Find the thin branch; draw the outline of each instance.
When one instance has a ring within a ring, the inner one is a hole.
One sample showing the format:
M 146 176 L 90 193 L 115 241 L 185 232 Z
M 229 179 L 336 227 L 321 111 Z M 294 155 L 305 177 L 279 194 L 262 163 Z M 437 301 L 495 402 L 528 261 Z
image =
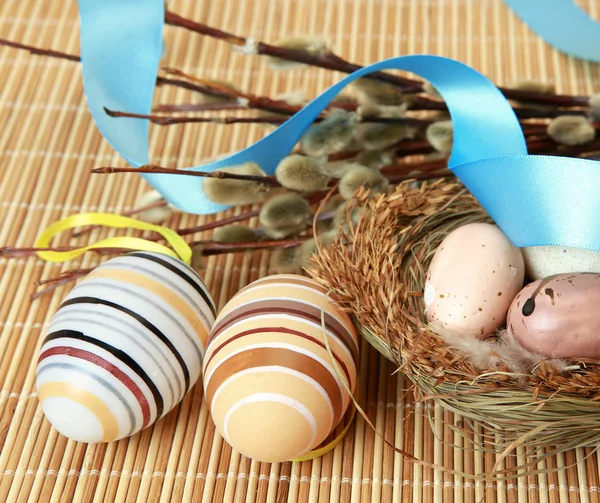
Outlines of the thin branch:
M 104 167 L 92 169 L 90 173 L 101 174 L 126 173 L 141 173 L 164 174 L 171 174 L 196 177 L 226 179 L 249 181 L 254 182 L 274 187 L 279 187 L 282 185 L 272 176 L 245 175 L 232 173 L 221 171 L 206 172 L 166 168 L 154 165 L 146 165 L 138 168 L 128 167 Z
M 330 52 L 315 54 L 303 51 L 287 49 L 262 42 L 257 42 L 217 29 L 208 26 L 180 16 L 170 11 L 166 11 L 165 16 L 166 23 L 214 38 L 222 40 L 239 47 L 247 47 L 259 54 L 279 58 L 346 73 L 352 73 L 362 68 L 362 66 L 348 62 Z M 381 72 L 374 72 L 364 77 L 396 85 L 406 91 L 414 92 L 422 90 L 422 82 Z
M 105 112 L 112 117 L 120 117 L 144 119 L 161 126 L 166 126 L 189 123 L 211 123 L 223 125 L 227 125 L 240 123 L 249 124 L 267 124 L 278 125 L 283 123 L 289 119 L 289 117 L 186 117 L 168 116 L 152 114 L 140 114 L 118 111 L 114 111 L 104 108 Z M 365 116 L 360 118 L 360 123 L 374 123 L 426 127 L 435 121 L 430 120 L 420 119 L 408 117 L 391 117 Z M 326 117 L 320 116 L 313 122 L 322 122 Z
M 276 248 L 280 249 L 294 247 L 301 245 L 307 240 L 311 238 L 311 235 L 297 238 L 282 240 L 259 241 L 240 243 L 227 243 L 211 241 L 200 241 L 192 242 L 191 245 L 197 247 L 201 250 L 203 256 L 216 255 L 228 253 L 234 253 L 246 251 L 253 251 Z
M 82 246 L 44 247 L 42 248 L 30 247 L 19 247 L 21 248 L 5 246 L 0 248 L 0 257 L 12 258 L 33 256 L 40 252 L 48 251 L 55 252 L 61 252 L 77 250 Z M 89 251 L 101 254 L 107 254 L 120 253 L 131 250 L 122 248 L 102 247 L 100 248 L 96 248 L 89 250 Z
M 217 29 L 181 16 L 170 11 L 166 11 L 165 16 L 166 23 L 233 44 L 239 47 L 247 48 L 248 52 L 306 64 L 312 66 L 328 69 L 345 73 L 352 73 L 363 68 L 363 66 L 349 62 L 330 52 L 319 54 L 289 49 L 276 46 L 260 41 L 255 41 Z M 501 92 L 509 99 L 527 102 L 550 104 L 557 106 L 588 106 L 588 97 L 551 94 L 500 87 Z M 403 92 L 423 92 L 423 82 L 381 72 L 372 72 L 364 77 L 385 82 L 398 86 Z

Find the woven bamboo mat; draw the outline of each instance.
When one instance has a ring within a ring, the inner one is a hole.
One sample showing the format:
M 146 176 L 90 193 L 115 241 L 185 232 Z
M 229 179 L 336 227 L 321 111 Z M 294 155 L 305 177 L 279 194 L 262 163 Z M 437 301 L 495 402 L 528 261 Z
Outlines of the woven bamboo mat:
M 35 362 L 42 332 L 69 286 L 31 302 L 36 282 L 73 266 L 92 267 L 99 258 L 92 254 L 67 265 L 48 264 L 36 258 L 0 260 L 0 501 L 237 502 L 525 502 L 599 502 L 600 455 L 591 449 L 580 449 L 549 459 L 538 468 L 563 468 L 548 475 L 526 475 L 499 482 L 465 478 L 407 463 L 358 418 L 341 446 L 322 458 L 302 463 L 271 465 L 252 462 L 235 453 L 216 434 L 198 385 L 180 406 L 153 427 L 129 439 L 105 445 L 88 446 L 65 440 L 44 419 L 35 394 Z M 501 0 L 171 0 L 171 10 L 233 32 L 270 41 L 293 34 L 323 34 L 343 57 L 364 64 L 392 56 L 420 52 L 446 55 L 467 62 L 502 85 L 529 78 L 555 82 L 558 92 L 584 94 L 600 91 L 600 67 L 568 58 L 549 48 L 510 13 Z M 31 246 L 40 230 L 59 218 L 81 211 L 122 212 L 132 208 L 147 186 L 137 175 L 89 175 L 93 167 L 125 164 L 100 137 L 85 106 L 79 65 L 0 47 L 0 246 Z M 435 409 L 433 432 L 420 404 L 414 404 L 404 392 L 404 382 L 389 363 L 363 343 L 361 374 L 363 403 L 371 420 L 387 440 L 423 459 L 471 474 L 489 471 L 496 460 L 493 455 L 474 454 L 480 428 L 465 442 L 446 425 L 461 424 L 461 419 Z M 232 80 L 244 89 L 270 95 L 302 88 L 310 97 L 341 77 L 315 68 L 274 74 L 260 58 L 235 54 L 228 45 L 168 27 L 168 64 L 205 77 Z M 76 0 L 1 0 L 0 5 L 0 37 L 78 54 L 79 31 Z M 183 166 L 248 145 L 265 133 L 260 127 L 195 125 L 151 129 L 151 159 L 164 165 Z M 204 276 L 220 307 L 243 285 L 268 273 L 268 255 L 262 252 L 210 258 Z M 158 88 L 156 103 L 184 103 L 193 99 L 186 90 Z M 175 214 L 168 226 L 191 225 L 216 218 Z M 579 0 L 597 20 L 600 14 L 599 0 Z M 521 449 L 504 466 L 516 466 L 526 460 Z M 97 231 L 93 240 L 106 235 Z

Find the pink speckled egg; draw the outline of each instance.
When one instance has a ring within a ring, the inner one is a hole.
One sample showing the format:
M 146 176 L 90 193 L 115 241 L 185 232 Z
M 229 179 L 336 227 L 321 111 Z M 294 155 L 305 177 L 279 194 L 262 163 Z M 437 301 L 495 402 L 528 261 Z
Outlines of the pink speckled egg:
M 528 284 L 514 299 L 509 310 L 507 320 L 507 328 L 523 347 L 542 356 L 562 358 L 600 358 L 600 312 L 598 308 L 600 304 L 600 273 L 573 273 L 556 275 Z
M 428 272 L 424 291 L 425 311 L 428 321 L 432 328 L 459 335 L 470 335 L 482 338 L 492 334 L 503 325 L 511 302 L 523 286 L 524 276 L 524 261 L 520 250 L 513 245 L 497 226 L 484 223 L 473 223 L 461 227 L 451 232 L 441 243 L 434 256 Z

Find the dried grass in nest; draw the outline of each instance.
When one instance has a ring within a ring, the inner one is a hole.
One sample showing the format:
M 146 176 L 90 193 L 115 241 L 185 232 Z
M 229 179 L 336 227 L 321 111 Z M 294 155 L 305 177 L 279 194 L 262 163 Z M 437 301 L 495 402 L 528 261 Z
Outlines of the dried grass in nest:
M 435 401 L 468 420 L 481 421 L 486 427 L 483 440 L 494 450 L 503 453 L 498 462 L 517 446 L 525 446 L 529 454 L 535 456 L 542 452 L 549 455 L 575 447 L 590 446 L 600 440 L 600 361 L 581 362 L 530 361 L 516 373 L 514 364 L 499 350 L 492 362 L 480 368 L 464 353 L 446 344 L 441 336 L 428 328 L 424 315 L 422 295 L 426 272 L 436 248 L 449 232 L 467 223 L 491 221 L 488 215 L 462 185 L 440 180 L 415 188 L 408 182 L 399 185 L 393 194 L 371 197 L 365 192 L 359 192 L 348 209 L 363 207 L 366 211 L 355 226 L 349 218 L 348 228 L 331 246 L 318 250 L 309 264 L 308 273 L 332 292 L 332 296 L 352 315 L 360 331 L 378 351 L 395 363 L 414 385 L 418 399 Z

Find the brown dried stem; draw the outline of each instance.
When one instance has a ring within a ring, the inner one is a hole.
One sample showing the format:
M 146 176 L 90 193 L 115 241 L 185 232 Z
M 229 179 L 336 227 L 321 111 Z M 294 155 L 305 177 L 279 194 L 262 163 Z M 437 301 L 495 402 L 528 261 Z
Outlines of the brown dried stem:
M 57 276 L 44 280 L 39 281 L 37 285 L 51 284 L 50 286 L 35 293 L 31 296 L 31 300 L 34 300 L 52 292 L 61 286 L 76 280 L 81 277 L 90 273 L 93 269 L 74 269 L 65 271 Z
M 204 35 L 227 42 L 238 47 L 247 47 L 256 54 L 274 57 L 349 74 L 361 69 L 362 65 L 351 63 L 330 52 L 318 54 L 284 48 L 258 41 L 253 41 L 225 31 L 217 29 L 181 16 L 170 11 L 166 11 L 165 20 L 167 24 L 180 27 Z M 509 99 L 521 101 L 559 106 L 588 106 L 588 97 L 551 94 L 500 87 L 501 92 Z M 423 82 L 382 72 L 374 72 L 364 77 L 389 83 L 397 86 L 406 92 L 423 92 Z
M 73 251 L 81 248 L 81 246 L 44 247 L 14 247 L 6 246 L 0 248 L 0 257 L 12 258 L 33 256 L 40 252 L 48 251 L 55 252 Z M 89 250 L 89 251 L 101 254 L 105 254 L 122 253 L 126 251 L 130 251 L 129 249 L 110 247 L 101 247 Z
M 246 38 L 229 33 L 183 17 L 170 11 L 166 11 L 165 20 L 167 24 L 184 28 L 197 33 L 228 42 L 239 47 L 250 47 L 259 54 L 278 58 L 345 73 L 352 73 L 362 68 L 362 66 L 348 62 L 333 53 L 329 52 L 314 54 L 308 52 L 283 48 L 262 42 L 254 43 Z M 395 85 L 407 91 L 417 92 L 422 90 L 422 82 L 381 72 L 373 72 L 365 77 Z
M 253 251 L 265 249 L 282 248 L 287 248 L 299 246 L 312 236 L 309 235 L 290 239 L 258 241 L 237 243 L 228 243 L 205 240 L 192 242 L 191 245 L 199 248 L 204 256 L 234 253 L 245 251 Z
M 140 114 L 118 111 L 114 111 L 104 108 L 105 112 L 112 117 L 136 118 L 148 120 L 153 123 L 158 125 L 165 126 L 188 123 L 211 123 L 225 125 L 240 123 L 250 124 L 254 123 L 259 124 L 269 124 L 278 125 L 283 123 L 289 119 L 289 117 L 186 117 L 168 116 L 152 114 Z M 377 123 L 425 127 L 435 122 L 431 120 L 420 119 L 408 117 L 391 117 L 365 116 L 360 118 L 360 123 Z M 320 122 L 326 118 L 321 116 L 316 118 L 314 122 Z
M 164 174 L 171 174 L 196 177 L 226 179 L 239 180 L 255 182 L 274 187 L 280 187 L 281 185 L 274 177 L 270 176 L 243 175 L 241 174 L 229 173 L 222 171 L 205 172 L 167 168 L 154 165 L 146 165 L 138 168 L 128 167 L 104 167 L 92 169 L 90 173 L 101 174 L 126 173 L 141 173 Z

